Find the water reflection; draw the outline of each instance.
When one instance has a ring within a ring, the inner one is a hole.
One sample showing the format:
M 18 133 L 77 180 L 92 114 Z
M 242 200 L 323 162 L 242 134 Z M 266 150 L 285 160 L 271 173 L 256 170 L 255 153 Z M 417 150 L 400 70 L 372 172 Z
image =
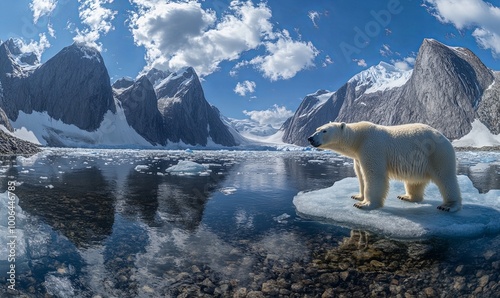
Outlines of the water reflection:
M 440 243 L 405 243 L 381 238 L 358 230 L 344 240 L 348 229 L 302 219 L 297 216 L 291 200 L 298 192 L 328 187 L 334 182 L 354 175 L 351 161 L 330 153 L 236 152 L 202 152 L 92 151 L 72 152 L 55 150 L 35 157 L 3 160 L 1 190 L 6 191 L 7 180 L 14 179 L 21 183 L 15 192 L 27 221 L 24 227 L 26 253 L 23 272 L 19 272 L 19 287 L 27 297 L 39 297 L 47 294 L 64 297 L 99 295 L 103 297 L 138 297 L 221 295 L 258 291 L 271 295 L 300 293 L 320 296 L 336 280 L 354 281 L 365 272 L 389 274 L 397 271 L 404 272 L 411 266 L 438 266 L 444 257 L 436 253 L 444 248 Z M 460 163 L 459 170 L 466 173 L 485 191 L 491 188 L 500 188 L 498 164 L 478 167 L 482 158 L 466 156 L 465 162 Z M 189 160 L 210 165 L 211 173 L 207 176 L 170 176 L 164 170 L 180 160 Z M 370 285 L 374 277 L 368 275 L 358 283 Z M 274 219 L 284 214 L 291 216 L 286 222 Z M 429 252 L 424 258 L 418 251 Z M 444 251 L 454 251 L 446 245 Z M 6 293 L 2 287 L 0 296 Z
M 19 204 L 23 210 L 31 215 L 41 218 L 55 230 L 60 232 L 69 239 L 78 247 L 85 247 L 106 239 L 111 233 L 114 220 L 114 197 L 107 181 L 98 168 L 92 167 L 62 174 L 56 177 L 39 176 L 52 187 L 46 188 L 33 179 L 18 179 L 24 183 L 18 187 L 17 194 L 21 199 Z

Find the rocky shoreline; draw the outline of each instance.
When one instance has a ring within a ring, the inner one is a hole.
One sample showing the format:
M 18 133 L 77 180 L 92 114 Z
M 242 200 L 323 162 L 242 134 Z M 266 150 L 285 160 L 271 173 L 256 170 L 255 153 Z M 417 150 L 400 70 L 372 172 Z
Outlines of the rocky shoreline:
M 330 236 L 313 238 L 306 245 L 309 249 L 302 256 L 270 253 L 268 249 L 257 244 L 247 246 L 248 252 L 236 249 L 229 254 L 235 256 L 232 262 L 222 262 L 216 266 L 225 266 L 222 271 L 207 264 L 188 262 L 164 272 L 160 283 L 142 280 L 136 276 L 135 255 L 119 254 L 107 264 L 114 274 L 101 281 L 105 295 L 78 291 L 73 294 L 77 297 L 99 298 L 108 297 L 222 297 L 245 298 L 274 297 L 399 297 L 403 298 L 436 297 L 476 297 L 495 298 L 500 291 L 500 236 L 463 241 L 429 240 L 412 242 L 391 240 L 360 231 L 352 231 L 350 237 L 335 239 Z M 45 292 L 43 285 L 28 276 L 23 276 L 19 282 L 27 286 L 20 292 L 2 292 L 9 297 L 58 297 Z M 59 263 L 53 265 L 54 273 L 62 277 L 74 274 L 75 268 L 67 268 Z
M 9 135 L 3 131 L 0 130 L 0 155 L 31 155 L 37 153 L 41 151 L 40 147 L 30 142 L 25 141 L 14 137 Z
M 386 297 L 497 297 L 500 290 L 500 255 L 496 250 L 488 249 L 481 255 L 473 259 L 453 260 L 443 261 L 447 243 L 431 242 L 403 242 L 374 237 L 365 232 L 353 231 L 350 238 L 343 239 L 336 248 L 318 249 L 311 260 L 303 261 L 287 262 L 269 255 L 264 256 L 254 267 L 253 279 L 248 286 L 241 286 L 238 280 L 216 280 L 196 269 L 177 275 L 175 289 L 170 290 L 167 296 L 172 297 L 234 297 L 238 298 L 273 297 Z M 211 272 L 208 268 L 204 272 Z

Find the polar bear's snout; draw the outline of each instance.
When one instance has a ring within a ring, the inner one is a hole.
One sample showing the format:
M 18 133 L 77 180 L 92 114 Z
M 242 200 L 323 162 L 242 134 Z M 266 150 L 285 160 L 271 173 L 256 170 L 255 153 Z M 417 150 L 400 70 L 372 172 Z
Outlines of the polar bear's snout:
M 316 137 L 317 135 L 316 133 L 312 135 L 308 138 L 309 143 L 314 147 L 318 147 L 322 144 L 319 141 L 318 142 Z

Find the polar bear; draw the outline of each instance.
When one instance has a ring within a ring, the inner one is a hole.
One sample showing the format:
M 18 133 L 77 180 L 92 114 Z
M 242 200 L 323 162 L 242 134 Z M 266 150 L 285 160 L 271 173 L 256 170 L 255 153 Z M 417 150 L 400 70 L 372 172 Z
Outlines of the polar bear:
M 377 125 L 370 122 L 346 123 L 331 122 L 318 128 L 314 134 L 307 139 L 312 146 L 332 150 L 351 158 L 354 160 L 354 168 L 360 184 L 360 193 L 351 197 L 359 201 L 353 205 L 361 209 L 369 210 L 382 207 L 389 188 L 389 179 L 396 179 L 404 181 L 406 194 L 398 196 L 400 200 L 411 202 L 422 202 L 424 194 L 424 189 L 430 180 L 438 186 L 443 199 L 443 205 L 437 206 L 439 210 L 455 212 L 461 209 L 461 196 L 456 175 L 456 165 L 455 152 L 449 140 L 438 131 L 427 125 L 417 123 L 394 126 L 387 126 Z

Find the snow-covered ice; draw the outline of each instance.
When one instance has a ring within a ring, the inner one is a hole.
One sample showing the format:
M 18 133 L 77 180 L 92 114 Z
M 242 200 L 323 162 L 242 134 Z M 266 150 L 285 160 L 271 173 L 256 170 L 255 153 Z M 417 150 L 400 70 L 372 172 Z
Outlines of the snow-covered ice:
M 237 190 L 237 188 L 233 187 L 225 187 L 218 190 L 225 195 L 230 195 L 234 194 Z
M 166 169 L 166 173 L 167 172 L 174 175 L 206 175 L 208 168 L 207 166 L 192 161 L 184 160 L 180 160 L 177 165 L 172 166 Z
M 487 193 L 481 195 L 468 177 L 460 175 L 458 179 L 463 199 L 463 207 L 461 211 L 454 213 L 447 213 L 436 209 L 442 202 L 441 197 L 436 185 L 430 184 L 426 189 L 424 201 L 420 203 L 408 203 L 397 199 L 397 195 L 405 194 L 403 182 L 391 181 L 390 188 L 384 207 L 370 211 L 360 210 L 353 207 L 354 201 L 349 196 L 359 192 L 357 178 L 346 178 L 336 182 L 332 187 L 308 192 L 301 192 L 294 197 L 293 202 L 299 214 L 309 217 L 331 221 L 346 227 L 354 229 L 363 229 L 399 239 L 415 239 L 433 237 L 473 237 L 490 233 L 500 233 L 500 190 L 491 190 Z
M 456 147 L 474 147 L 478 148 L 488 146 L 500 146 L 500 134 L 496 135 L 492 134 L 488 128 L 480 121 L 477 118 L 472 124 L 472 128 L 470 132 L 466 135 L 459 139 L 453 141 L 452 144 Z

